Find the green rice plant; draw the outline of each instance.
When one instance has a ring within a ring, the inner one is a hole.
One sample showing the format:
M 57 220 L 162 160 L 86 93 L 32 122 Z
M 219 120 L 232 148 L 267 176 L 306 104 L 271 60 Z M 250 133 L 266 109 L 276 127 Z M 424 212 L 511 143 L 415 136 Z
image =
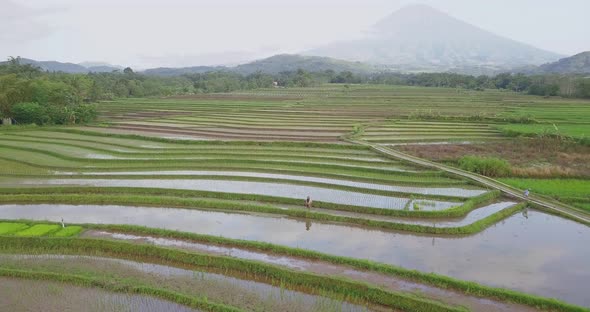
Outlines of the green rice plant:
M 59 225 L 51 224 L 36 224 L 38 225 L 33 225 L 32 227 L 22 230 L 13 234 L 16 236 L 29 236 L 33 237 L 38 236 L 43 236 L 59 230 L 60 226 Z
M 110 204 L 161 207 L 174 207 L 188 209 L 218 209 L 236 212 L 242 211 L 285 215 L 298 218 L 330 222 L 339 222 L 361 226 L 420 233 L 445 234 L 459 234 L 464 235 L 476 233 L 512 214 L 502 214 L 504 210 L 488 216 L 483 220 L 492 220 L 485 223 L 485 227 L 472 224 L 459 227 L 439 227 L 423 225 L 399 223 L 354 217 L 335 215 L 303 209 L 284 209 L 267 205 L 247 204 L 219 201 L 211 201 L 204 199 L 141 196 L 88 195 L 71 195 L 67 196 L 53 195 L 28 195 L 24 196 L 16 195 L 0 195 L 0 201 L 15 202 L 23 201 L 29 204 L 34 203 L 40 203 L 55 202 L 69 204 Z M 423 212 L 415 202 L 413 214 Z M 513 211 L 509 207 L 507 211 Z M 400 210 L 402 212 L 409 212 Z
M 125 225 L 109 225 L 89 224 L 84 227 L 88 228 L 140 235 L 147 235 L 186 240 L 203 243 L 209 243 L 226 246 L 235 247 L 277 254 L 325 261 L 340 265 L 347 265 L 359 269 L 405 278 L 445 289 L 451 289 L 482 297 L 487 297 L 526 305 L 548 311 L 588 311 L 587 309 L 552 299 L 526 294 L 516 291 L 486 286 L 431 273 L 425 273 L 370 261 L 326 254 L 308 250 L 277 245 L 261 242 L 226 238 L 222 237 L 167 230 Z M 29 240 L 23 241 L 23 238 L 7 240 L 0 237 L 0 252 L 10 252 L 71 253 L 71 249 L 63 249 L 58 245 L 46 239 L 33 243 Z M 116 257 L 121 257 L 121 248 L 113 248 L 112 245 L 105 247 L 106 252 L 116 253 Z M 91 242 L 87 244 L 83 242 L 80 252 L 84 250 L 88 253 L 95 249 L 90 246 L 95 243 Z M 131 250 L 128 256 L 136 260 L 142 253 Z M 169 253 L 165 258 L 174 261 L 180 258 Z M 102 241 L 97 239 L 83 241 Z M 101 255 L 94 253 L 90 255 Z
M 250 206 L 234 203 L 222 203 L 205 200 L 211 198 L 235 201 L 255 201 L 267 204 L 278 204 L 301 205 L 301 200 L 281 197 L 261 195 L 185 190 L 146 188 L 118 187 L 47 187 L 26 189 L 18 188 L 0 188 L 0 202 L 11 203 L 59 203 L 82 204 L 90 203 L 99 204 L 108 204 L 108 200 L 113 200 L 124 205 L 172 206 L 179 207 L 186 207 L 190 204 L 194 207 L 240 210 Z M 500 191 L 494 190 L 475 197 L 470 198 L 460 205 L 445 210 L 427 211 L 412 211 L 376 208 L 337 204 L 318 201 L 314 201 L 314 207 L 335 210 L 404 217 L 419 217 L 430 218 L 453 217 L 462 217 L 480 205 L 491 202 L 501 195 Z M 191 202 L 187 197 L 198 198 Z M 266 208 L 276 208 L 269 205 L 262 205 Z M 289 210 L 280 209 L 281 214 Z M 106 195 L 101 197 L 92 195 Z M 253 205 L 259 208 L 261 205 Z
M 504 178 L 499 180 L 514 187 L 522 189 L 529 189 L 532 194 L 538 194 L 548 196 L 556 199 L 560 201 L 568 203 L 590 212 L 590 207 L 588 203 L 590 203 L 590 180 L 580 179 L 546 179 L 514 178 Z
M 386 291 L 378 287 L 342 278 L 330 277 L 287 269 L 259 262 L 228 257 L 199 254 L 173 249 L 159 247 L 152 245 L 134 244 L 125 242 L 97 239 L 79 239 L 16 237 L 0 237 L 0 251 L 12 253 L 16 252 L 64 254 L 74 254 L 100 256 L 114 256 L 121 259 L 133 259 L 145 261 L 156 259 L 175 265 L 214 270 L 221 270 L 225 272 L 241 272 L 257 278 L 263 278 L 269 281 L 274 285 L 283 285 L 290 289 L 307 289 L 314 293 L 323 291 L 327 294 L 332 294 L 343 297 L 352 302 L 364 302 L 406 311 L 465 311 L 465 309 L 446 305 L 407 293 Z
M 212 143 L 212 141 L 179 140 L 165 138 L 144 136 L 129 134 L 118 134 L 97 132 L 68 128 L 57 128 L 51 128 L 52 131 L 79 134 L 89 136 L 108 137 L 141 140 L 151 142 L 172 143 L 182 145 L 207 145 Z M 260 146 L 270 146 L 293 147 L 303 148 L 308 147 L 343 149 L 367 150 L 367 147 L 356 145 L 333 144 L 327 143 L 305 142 L 293 142 L 279 141 L 271 142 L 249 141 L 213 141 L 215 144 L 224 145 Z
M 4 235 L 9 234 L 20 231 L 28 227 L 29 227 L 29 225 L 22 223 L 1 222 L 0 223 L 0 235 Z
M 220 312 L 239 312 L 244 310 L 218 303 L 210 302 L 205 298 L 194 297 L 181 294 L 170 290 L 141 285 L 130 286 L 126 285 L 120 285 L 109 280 L 105 280 L 97 277 L 93 277 L 78 275 L 49 272 L 45 272 L 0 268 L 0 276 L 16 278 L 21 278 L 37 280 L 55 281 L 83 287 L 95 287 L 114 292 L 153 296 L 162 299 L 198 309 L 203 309 L 207 311 Z
M 88 228 L 139 235 L 147 235 L 192 241 L 240 248 L 282 255 L 299 257 L 307 259 L 325 261 L 339 265 L 347 265 L 359 269 L 405 278 L 437 287 L 455 290 L 481 297 L 487 297 L 531 306 L 544 311 L 587 311 L 586 309 L 555 300 L 527 294 L 516 291 L 486 286 L 471 282 L 464 281 L 432 273 L 426 273 L 371 261 L 332 255 L 319 252 L 261 242 L 226 238 L 222 237 L 159 229 L 155 229 L 138 226 L 116 225 L 88 225 Z
M 80 226 L 68 226 L 66 227 L 61 229 L 56 232 L 51 234 L 50 236 L 57 237 L 67 237 L 76 236 L 84 229 Z

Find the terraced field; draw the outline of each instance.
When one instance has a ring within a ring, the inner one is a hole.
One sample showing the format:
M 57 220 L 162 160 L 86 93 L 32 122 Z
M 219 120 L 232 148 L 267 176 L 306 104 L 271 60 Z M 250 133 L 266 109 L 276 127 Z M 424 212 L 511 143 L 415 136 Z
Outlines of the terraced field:
M 510 113 L 509 108 L 544 99 L 494 92 L 459 93 L 453 90 L 332 86 L 313 89 L 272 89 L 247 93 L 164 99 L 131 99 L 100 104 L 102 123 L 81 127 L 16 128 L 0 131 L 0 285 L 8 294 L 28 289 L 28 293 L 63 308 L 59 294 L 47 294 L 47 289 L 64 288 L 99 306 L 121 305 L 131 310 L 278 311 L 587 311 L 590 306 L 585 285 L 590 275 L 590 249 L 581 243 L 590 238 L 590 229 L 585 225 L 527 207 L 527 203 L 442 171 L 424 168 L 381 154 L 367 146 L 349 143 L 347 137 L 383 144 L 493 140 L 507 139 L 495 128 L 501 121 L 495 111 Z M 438 114 L 467 118 L 473 114 L 484 114 L 489 122 L 428 121 L 412 119 L 428 107 L 436 108 Z M 34 308 L 34 304 L 11 300 L 0 291 L 0 302 L 10 302 L 13 306 Z M 314 201 L 311 208 L 303 206 L 307 195 Z M 32 280 L 44 280 L 29 288 Z M 66 301 L 71 307 L 81 303 Z
M 460 142 L 467 143 L 492 140 L 497 139 L 501 139 L 501 135 L 498 130 L 487 124 L 462 122 L 443 122 L 421 121 L 397 121 L 389 123 L 381 123 L 377 125 L 368 127 L 364 132 L 360 139 L 375 143 L 397 145 L 395 144 L 435 143 Z

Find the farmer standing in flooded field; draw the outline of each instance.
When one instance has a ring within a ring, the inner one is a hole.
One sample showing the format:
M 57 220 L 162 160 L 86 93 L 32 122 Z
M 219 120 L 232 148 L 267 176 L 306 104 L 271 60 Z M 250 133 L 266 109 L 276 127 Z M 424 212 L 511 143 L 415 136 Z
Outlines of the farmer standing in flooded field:
M 309 209 L 311 209 L 312 205 L 312 201 L 310 197 L 311 196 L 307 196 L 306 200 L 305 201 L 305 206 Z

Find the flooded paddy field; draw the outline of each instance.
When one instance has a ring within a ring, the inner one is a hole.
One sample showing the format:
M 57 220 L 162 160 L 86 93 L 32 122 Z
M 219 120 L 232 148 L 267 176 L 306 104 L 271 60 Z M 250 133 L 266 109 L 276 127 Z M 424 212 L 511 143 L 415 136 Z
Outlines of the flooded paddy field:
M 363 143 L 384 145 L 462 142 L 494 142 L 506 140 L 495 117 L 518 118 L 512 111 L 532 111 L 540 122 L 554 122 L 541 109 L 557 110 L 581 104 L 568 99 L 554 100 L 489 91 L 463 93 L 433 88 L 391 88 L 353 85 L 310 88 L 277 88 L 221 95 L 202 94 L 175 98 L 119 99 L 98 104 L 101 123 L 78 126 L 23 127 L 0 132 L 0 219 L 6 220 L 0 239 L 9 242 L 96 242 L 166 250 L 170 252 L 189 252 L 213 258 L 256 262 L 259 267 L 270 264 L 292 272 L 320 274 L 326 280 L 336 277 L 423 297 L 482 312 L 547 310 L 533 298 L 524 305 L 514 304 L 514 297 L 493 295 L 468 282 L 466 288 L 448 287 L 420 279 L 336 261 L 337 256 L 373 261 L 476 283 L 547 297 L 590 308 L 587 284 L 590 274 L 589 227 L 530 208 L 520 210 L 526 203 L 483 186 L 474 180 L 414 164 L 379 152 Z M 118 282 L 140 282 L 191 295 L 204 294 L 211 300 L 251 311 L 365 311 L 366 307 L 302 289 L 288 290 L 261 280 L 217 271 L 196 272 L 184 267 L 168 267 L 164 260 L 149 263 L 121 259 L 39 255 L 16 258 L 0 256 L 0 267 L 42 272 L 89 274 Z M 0 304 L 37 309 L 43 301 L 48 311 L 80 310 L 81 300 L 65 297 L 59 287 L 102 309 L 184 311 L 191 309 L 151 297 L 123 294 L 50 282 L 0 277 Z M 65 239 L 43 230 L 60 224 L 36 224 L 33 220 L 59 222 L 63 218 L 68 230 L 80 222 L 81 227 Z M 212 241 L 181 240 L 183 232 L 211 235 L 218 239 L 241 239 L 243 244 L 215 245 Z M 145 232 L 125 233 L 89 224 L 135 225 L 148 227 Z M 403 225 L 404 232 L 390 231 L 384 223 Z M 428 227 L 436 231 L 462 235 L 420 234 Z M 308 195 L 315 202 L 310 212 L 302 203 Z M 314 251 L 333 258 L 304 258 Z M 23 298 L 1 297 L 9 292 L 23 292 Z M 273 243 L 269 249 L 255 249 L 255 243 Z M 156 229 L 167 229 L 169 237 L 158 236 Z M 577 113 L 577 122 L 586 122 Z
M 73 311 L 86 311 L 91 312 L 114 311 L 143 312 L 158 312 L 162 311 L 179 312 L 199 312 L 199 310 L 193 309 L 177 304 L 163 300 L 146 296 L 127 294 L 114 293 L 95 288 L 87 288 L 56 282 L 0 277 L 0 311 L 45 311 L 50 312 Z
M 207 297 L 211 301 L 250 311 L 341 311 L 345 312 L 362 311 L 387 311 L 380 307 L 370 308 L 324 297 L 291 290 L 257 281 L 243 279 L 216 273 L 197 271 L 157 264 L 109 258 L 82 256 L 52 255 L 0 255 L 0 267 L 4 268 L 67 274 L 73 272 L 89 276 L 105 277 L 114 282 L 125 284 L 136 284 L 168 289 L 189 296 Z
M 105 231 L 89 230 L 83 235 L 86 237 L 101 238 L 151 244 L 158 246 L 170 247 L 210 254 L 228 256 L 243 259 L 254 260 L 286 267 L 292 269 L 316 273 L 331 276 L 339 276 L 354 280 L 379 285 L 388 290 L 414 292 L 431 299 L 443 301 L 449 304 L 465 306 L 475 311 L 493 312 L 498 311 L 536 311 L 536 309 L 522 305 L 505 303 L 494 300 L 486 299 L 450 290 L 443 289 L 376 272 L 368 272 L 350 267 L 316 260 L 308 260 L 301 258 L 248 250 L 240 248 L 206 244 L 174 239 L 141 235 L 125 234 Z
M 251 172 L 213 171 L 164 171 L 139 171 L 105 172 L 81 172 L 82 175 L 100 176 L 101 175 L 130 175 L 143 176 L 172 175 L 195 176 L 217 176 L 248 177 L 274 179 L 294 181 L 298 181 L 319 183 L 331 185 L 337 185 L 377 190 L 406 193 L 432 195 L 436 195 L 466 197 L 471 197 L 483 194 L 487 190 L 477 189 L 456 188 L 426 187 L 416 187 L 398 186 L 359 182 L 336 179 L 332 179 L 297 175 L 293 175 Z M 74 173 L 64 173 L 67 174 L 76 174 Z M 56 174 L 65 174 L 57 172 Z
M 152 187 L 156 185 L 160 188 L 187 190 L 214 191 L 222 190 L 226 193 L 249 194 L 283 197 L 302 200 L 311 195 L 314 200 L 331 203 L 387 209 L 404 209 L 412 199 L 400 197 L 377 195 L 309 186 L 259 182 L 211 180 L 185 180 L 177 179 L 173 180 L 159 179 L 52 179 L 46 180 L 27 181 L 23 184 L 34 185 L 53 185 L 107 187 Z M 442 210 L 457 206 L 460 202 L 429 200 L 429 205 L 422 205 L 424 210 Z
M 59 221 L 62 217 L 73 223 L 129 224 L 264 242 L 313 250 L 335 255 L 367 259 L 426 272 L 431 272 L 477 282 L 486 285 L 508 288 L 548 297 L 553 297 L 580 305 L 589 306 L 585 284 L 590 275 L 590 248 L 580 243 L 590 238 L 590 228 L 574 222 L 533 210 L 513 216 L 475 235 L 464 237 L 438 236 L 370 230 L 342 225 L 320 223 L 294 219 L 180 209 L 113 206 L 32 205 L 1 205 L 0 214 L 7 219 L 25 219 Z M 501 258 L 493 255 L 502 254 Z

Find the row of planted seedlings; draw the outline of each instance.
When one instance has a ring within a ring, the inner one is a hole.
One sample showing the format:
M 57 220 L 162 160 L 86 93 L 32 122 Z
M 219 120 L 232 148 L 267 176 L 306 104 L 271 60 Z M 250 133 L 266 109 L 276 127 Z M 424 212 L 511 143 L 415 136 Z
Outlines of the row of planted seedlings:
M 164 263 L 139 262 L 122 259 L 80 255 L 28 254 L 6 254 L 0 256 L 0 260 L 4 269 L 60 274 L 71 274 L 71 272 L 98 280 L 107 280 L 122 287 L 144 285 L 148 287 L 172 290 L 185 296 L 205 298 L 210 302 L 214 302 L 250 311 L 283 311 L 287 312 L 308 311 L 317 311 L 334 312 L 343 310 L 366 311 L 364 305 L 355 304 L 319 295 L 312 295 L 304 292 L 291 290 L 278 286 L 254 280 L 249 276 L 222 275 L 227 272 L 216 272 L 215 268 L 208 271 L 169 266 Z M 167 310 L 164 307 L 155 311 Z
M 22 222 L 0 222 L 0 235 L 17 236 L 29 236 L 33 237 L 40 236 L 64 237 L 77 236 L 82 230 L 82 226 L 71 226 L 65 227 L 64 225 L 29 222 L 24 221 Z
M 257 171 L 262 169 L 266 172 L 288 172 L 303 175 L 311 175 L 329 177 L 366 182 L 387 183 L 433 186 L 452 184 L 466 184 L 464 180 L 450 178 L 441 172 L 429 171 L 408 172 L 387 170 L 389 168 L 368 167 L 362 166 L 358 167 L 340 164 L 303 162 L 273 161 L 254 159 L 240 159 L 241 157 L 234 157 L 226 159 L 207 158 L 203 159 L 163 159 L 141 160 L 113 159 L 93 159 L 73 157 L 59 153 L 21 146 L 9 146 L 1 149 L 6 151 L 2 158 L 38 167 L 44 167 L 50 170 L 91 171 L 120 171 L 129 170 L 136 171 L 140 169 L 162 170 L 179 169 L 222 169 L 251 171 L 253 169 Z M 40 161 L 24 161 L 21 156 L 27 155 L 31 159 L 35 159 L 35 153 Z M 42 157 L 46 157 L 48 159 L 43 163 Z
M 82 149 L 85 151 L 89 151 L 101 153 L 113 156 L 128 157 L 146 157 L 153 156 L 166 157 L 215 154 L 240 155 L 265 155 L 281 157 L 282 156 L 303 156 L 315 158 L 324 158 L 328 160 L 335 159 L 348 159 L 361 161 L 371 160 L 385 162 L 385 160 L 377 158 L 378 156 L 371 152 L 365 153 L 353 150 L 325 149 L 289 148 L 241 146 L 237 145 L 230 147 L 225 145 L 221 146 L 213 144 L 190 149 L 186 148 L 180 148 L 176 149 L 172 148 L 137 148 L 122 144 L 112 145 L 105 143 L 100 143 L 90 140 L 81 141 L 73 139 L 69 140 L 50 138 L 2 135 L 3 142 L 9 142 L 51 144 L 58 146 Z M 386 163 L 395 164 L 393 160 Z
M 235 151 L 214 151 L 212 150 L 202 153 L 197 152 L 184 155 L 160 155 L 153 153 L 146 155 L 136 155 L 114 156 L 108 152 L 96 154 L 89 148 L 68 147 L 64 148 L 57 144 L 51 143 L 35 144 L 34 147 L 24 147 L 22 143 L 6 141 L 3 141 L 0 147 L 39 153 L 70 161 L 103 164 L 111 164 L 116 165 L 125 164 L 142 161 L 149 161 L 157 164 L 176 161 L 182 161 L 186 163 L 190 161 L 205 160 L 215 160 L 224 159 L 232 161 L 241 160 L 263 161 L 281 163 L 295 163 L 312 164 L 317 163 L 321 164 L 338 165 L 349 167 L 358 168 L 378 169 L 389 170 L 387 169 L 402 171 L 406 169 L 397 167 L 395 162 L 375 161 L 371 159 L 360 159 L 348 157 L 331 157 L 308 155 L 310 156 L 300 155 L 265 153 L 248 153 L 248 151 L 237 152 Z
M 376 156 L 365 147 L 341 144 L 312 143 L 308 142 L 265 142 L 243 141 L 196 141 L 176 140 L 154 137 L 145 137 L 141 136 L 113 134 L 113 137 L 100 135 L 96 136 L 97 132 L 82 131 L 82 134 L 61 132 L 68 129 L 50 128 L 43 131 L 22 132 L 4 131 L 3 136 L 6 140 L 28 140 L 34 143 L 55 143 L 64 145 L 69 144 L 98 143 L 109 147 L 101 151 L 117 153 L 122 147 L 140 152 L 144 151 L 166 153 L 206 151 L 212 149 L 223 149 L 251 151 L 259 150 L 270 153 L 291 152 L 295 153 L 303 151 L 320 156 L 327 155 L 331 156 L 335 155 Z M 92 148 L 96 146 L 85 144 L 80 147 Z
M 4 253 L 77 254 L 81 255 L 113 257 L 139 261 L 156 261 L 183 267 L 204 268 L 227 274 L 236 271 L 253 273 L 252 278 L 259 280 L 263 277 L 270 277 L 270 283 L 291 289 L 302 290 L 351 302 L 364 303 L 378 301 L 379 306 L 390 302 L 389 307 L 395 307 L 404 311 L 429 311 L 464 310 L 460 308 L 442 305 L 420 298 L 423 302 L 416 303 L 413 295 L 386 292 L 368 285 L 335 278 L 328 279 L 312 274 L 295 272 L 256 262 L 217 256 L 208 256 L 161 248 L 149 245 L 141 245 L 97 239 L 61 238 L 23 238 L 0 236 L 0 251 Z M 573 305 L 554 299 L 550 299 L 505 289 L 486 286 L 431 273 L 426 273 L 371 261 L 326 254 L 319 252 L 261 242 L 226 238 L 222 237 L 128 225 L 84 224 L 84 228 L 122 233 L 182 240 L 192 242 L 237 248 L 304 259 L 322 261 L 370 272 L 374 272 L 446 289 L 450 289 L 476 296 L 531 306 L 543 311 L 587 311 L 587 309 Z M 56 280 L 119 291 L 158 296 L 168 300 L 213 311 L 225 311 L 202 305 L 203 300 L 192 301 L 186 296 L 173 296 L 165 290 L 155 290 L 148 287 L 116 287 L 111 283 L 102 283 L 93 280 L 75 281 L 81 277 L 53 274 L 36 276 L 33 272 L 0 269 L 0 275 Z
M 35 253 L 68 255 L 68 254 L 104 257 L 112 257 L 134 261 L 153 263 L 165 263 L 166 265 L 197 270 L 214 272 L 229 276 L 249 277 L 251 279 L 292 290 L 314 294 L 359 304 L 366 304 L 370 306 L 394 308 L 406 311 L 464 311 L 463 308 L 453 307 L 437 302 L 422 298 L 413 294 L 387 291 L 375 286 L 340 278 L 322 276 L 310 273 L 295 271 L 254 261 L 218 256 L 200 254 L 149 245 L 141 245 L 115 241 L 77 238 L 73 239 L 17 237 L 2 236 L 0 240 L 0 252 L 7 253 L 26 254 Z M 6 270 L 1 272 L 5 275 L 9 275 L 14 271 Z M 165 298 L 176 302 L 181 301 L 174 298 Z M 73 276 L 65 276 L 65 280 Z M 55 278 L 60 280 L 60 275 Z
M 0 203 L 44 204 L 53 203 L 80 205 L 94 204 L 101 205 L 121 205 L 151 207 L 162 207 L 205 210 L 217 210 L 233 212 L 242 212 L 265 213 L 323 222 L 335 222 L 358 226 L 420 233 L 441 234 L 472 234 L 480 232 L 486 228 L 522 210 L 526 204 L 517 204 L 501 210 L 467 225 L 451 227 L 438 227 L 434 225 L 425 225 L 406 223 L 399 223 L 356 216 L 348 216 L 329 213 L 330 209 L 335 210 L 345 210 L 364 213 L 389 211 L 392 216 L 429 218 L 458 217 L 464 216 L 474 209 L 484 204 L 491 203 L 500 196 L 500 191 L 494 191 L 469 199 L 461 205 L 446 210 L 434 211 L 418 211 L 396 210 L 352 206 L 346 207 L 321 202 L 316 204 L 329 212 L 301 209 L 286 209 L 272 204 L 302 205 L 300 200 L 278 197 L 203 191 L 145 188 L 93 187 L 46 187 L 26 189 L 18 188 L 6 188 L 0 189 Z

